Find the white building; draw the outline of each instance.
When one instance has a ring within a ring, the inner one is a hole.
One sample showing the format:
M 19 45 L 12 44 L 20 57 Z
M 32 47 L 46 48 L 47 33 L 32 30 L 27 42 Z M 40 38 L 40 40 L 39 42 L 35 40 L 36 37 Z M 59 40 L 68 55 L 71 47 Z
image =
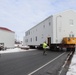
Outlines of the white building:
M 23 38 L 23 45 L 26 45 L 25 40 L 25 35 Z
M 53 44 L 57 44 L 61 43 L 63 38 L 66 37 L 76 37 L 76 12 L 72 10 L 67 10 L 69 11 L 65 11 L 57 14 L 52 15 L 46 19 L 35 26 L 27 31 L 26 30 L 25 37 L 25 43 L 28 45 L 32 46 L 33 44 L 33 46 L 36 45 L 40 45 L 41 44 L 45 41 L 47 41 L 47 43 Z
M 4 44 L 4 47 L 14 47 L 15 41 L 15 32 L 14 32 L 9 29 L 4 27 L 0 27 L 0 44 Z

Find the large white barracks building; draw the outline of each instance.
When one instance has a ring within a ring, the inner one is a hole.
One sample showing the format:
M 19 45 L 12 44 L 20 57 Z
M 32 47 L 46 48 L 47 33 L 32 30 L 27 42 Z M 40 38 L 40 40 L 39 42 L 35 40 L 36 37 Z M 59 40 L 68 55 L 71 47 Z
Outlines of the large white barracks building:
M 45 41 L 50 44 L 61 44 L 62 41 L 64 37 L 76 37 L 76 12 L 72 10 L 66 10 L 68 11 L 61 12 L 57 14 L 52 15 L 47 18 L 32 28 L 25 32 L 25 37 L 24 42 L 25 40 L 26 45 L 33 46 L 38 46 L 44 42 Z

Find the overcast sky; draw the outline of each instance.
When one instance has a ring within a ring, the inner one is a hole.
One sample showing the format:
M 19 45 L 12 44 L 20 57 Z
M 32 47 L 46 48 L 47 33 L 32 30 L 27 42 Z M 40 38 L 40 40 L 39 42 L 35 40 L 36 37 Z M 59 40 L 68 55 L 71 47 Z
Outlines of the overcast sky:
M 15 32 L 16 38 L 22 40 L 24 35 L 26 31 L 40 22 L 51 15 L 56 13 L 71 9 L 76 10 L 76 0 L 0 0 L 0 27 L 5 27 L 10 29 Z

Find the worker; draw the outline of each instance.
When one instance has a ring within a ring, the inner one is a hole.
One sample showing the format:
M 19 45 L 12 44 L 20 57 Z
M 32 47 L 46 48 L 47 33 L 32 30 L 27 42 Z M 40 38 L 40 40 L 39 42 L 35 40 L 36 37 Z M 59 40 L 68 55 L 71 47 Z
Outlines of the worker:
M 44 55 L 48 54 L 46 52 L 47 45 L 46 40 L 43 44 L 43 50 L 44 48 L 43 52 L 43 56 Z

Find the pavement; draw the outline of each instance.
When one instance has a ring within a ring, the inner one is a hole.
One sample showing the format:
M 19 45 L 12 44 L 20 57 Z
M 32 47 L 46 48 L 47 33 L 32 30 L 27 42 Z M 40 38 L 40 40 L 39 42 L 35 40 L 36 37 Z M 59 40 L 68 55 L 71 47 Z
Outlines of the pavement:
M 75 52 L 71 60 L 72 61 L 67 61 L 67 63 L 63 69 L 62 67 L 62 72 L 58 75 L 76 75 L 76 50 Z M 30 49 L 26 50 L 28 49 L 15 48 L 13 49 L 9 49 L 2 51 L 0 51 L 0 54 L 11 53 L 18 52 L 22 52 L 35 50 L 37 49 Z M 51 71 L 50 70 L 50 72 L 51 72 Z
M 66 54 L 66 57 L 68 53 L 63 54 L 63 52 L 51 52 L 51 51 L 47 51 L 47 55 L 46 56 L 45 55 L 43 55 L 43 51 L 42 50 L 34 50 L 34 51 L 26 50 L 27 52 L 15 52 L 15 53 L 5 53 L 1 55 L 1 57 L 0 57 L 0 75 L 27 75 L 35 70 L 43 66 L 43 65 L 47 64 L 49 61 L 52 61 L 52 62 L 50 62 L 51 63 L 46 66 L 40 70 L 36 72 L 34 75 L 48 75 L 50 73 L 50 71 L 52 71 L 53 70 L 53 73 L 54 73 L 54 70 L 58 70 L 59 69 L 58 67 L 60 66 L 57 66 L 60 65 L 60 63 L 63 64 L 64 61 L 63 61 L 65 58 L 67 58 L 65 57 L 65 54 Z M 63 54 L 62 57 L 58 58 L 58 60 L 55 60 L 56 58 L 59 57 L 60 55 Z M 63 55 L 64 55 L 65 58 L 63 59 Z M 55 61 L 53 61 L 54 59 Z
M 52 64 L 49 64 L 40 70 L 33 74 L 34 75 L 59 75 L 59 72 L 61 68 L 67 57 L 68 53 L 66 53 L 64 54 L 58 58 L 58 59 L 53 61 L 53 62 L 50 63 Z M 64 58 L 63 59 L 63 57 L 64 57 Z

